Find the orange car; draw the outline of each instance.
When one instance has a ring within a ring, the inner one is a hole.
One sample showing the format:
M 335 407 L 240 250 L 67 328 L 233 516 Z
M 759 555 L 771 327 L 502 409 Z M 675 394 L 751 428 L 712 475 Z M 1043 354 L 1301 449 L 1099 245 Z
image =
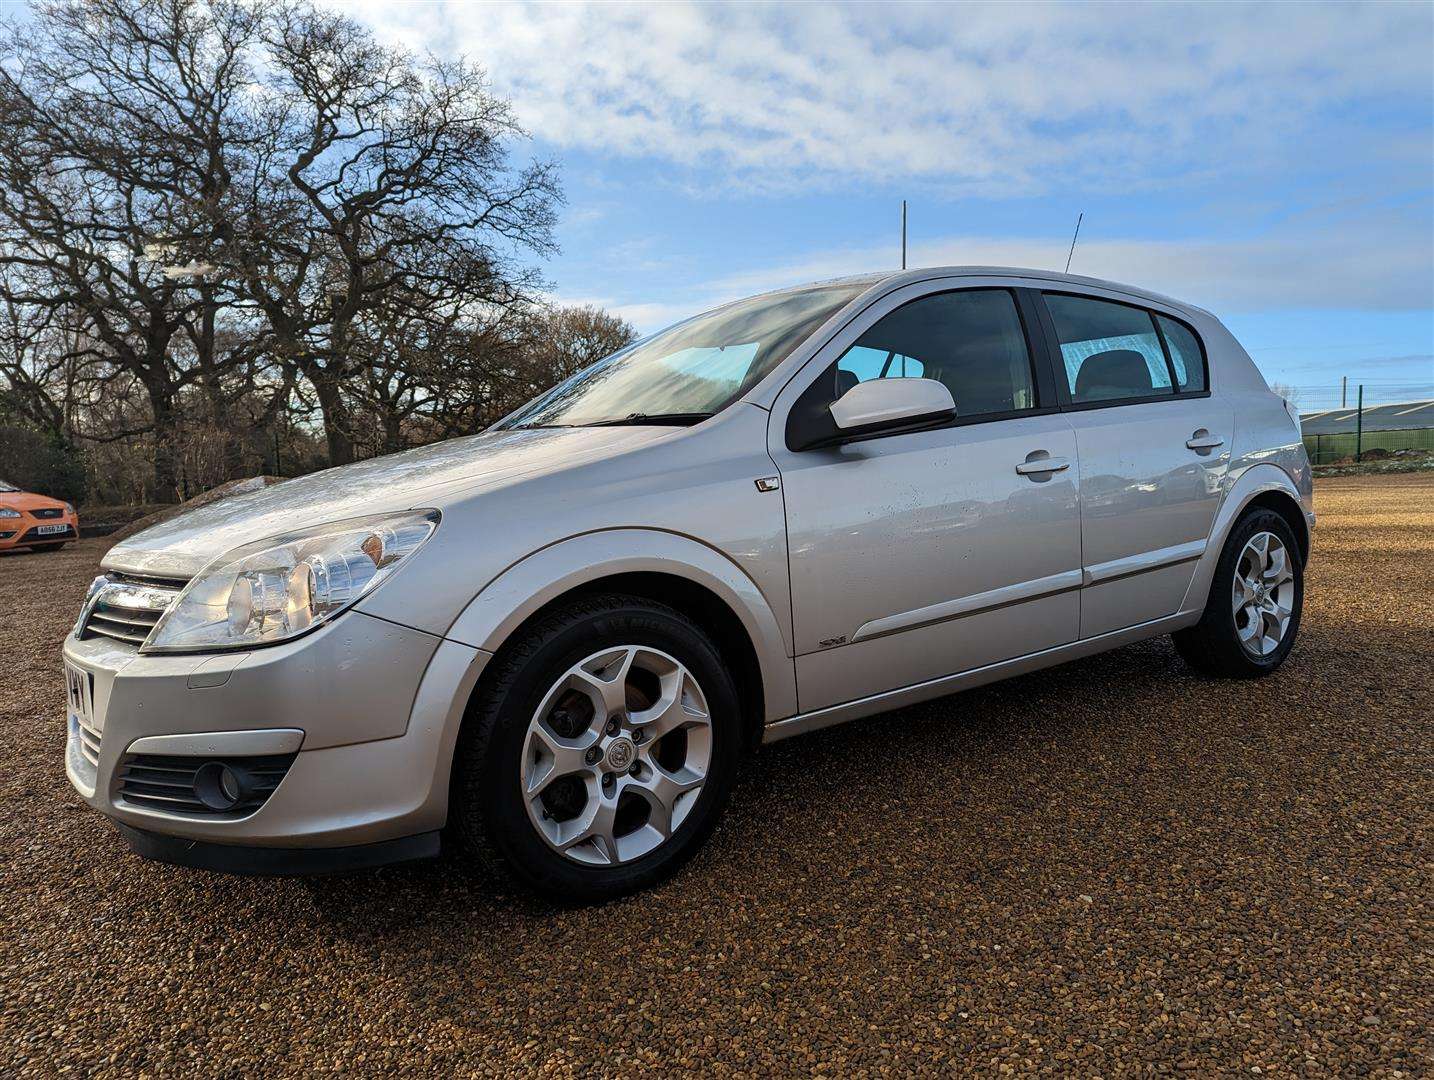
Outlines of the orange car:
M 22 547 L 37 553 L 58 550 L 67 542 L 77 539 L 79 523 L 75 508 L 66 502 L 23 491 L 0 479 L 0 552 Z

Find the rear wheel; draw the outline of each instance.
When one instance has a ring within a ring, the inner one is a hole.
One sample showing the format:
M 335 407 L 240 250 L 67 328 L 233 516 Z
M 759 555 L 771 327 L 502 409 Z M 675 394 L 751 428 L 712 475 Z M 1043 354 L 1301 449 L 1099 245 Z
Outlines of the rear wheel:
M 1204 614 L 1197 625 L 1172 635 L 1178 651 L 1187 662 L 1203 673 L 1224 677 L 1260 677 L 1278 669 L 1293 647 L 1301 619 L 1304 569 L 1298 543 L 1285 519 L 1271 510 L 1257 509 L 1241 519 L 1229 536 L 1214 575 Z
M 643 599 L 612 595 L 586 600 L 546 617 L 497 658 L 462 732 L 456 757 L 451 821 L 464 852 L 481 864 L 506 871 L 528 886 L 557 899 L 592 903 L 642 888 L 673 874 L 709 836 L 730 790 L 739 749 L 740 717 L 735 689 L 716 649 L 699 627 L 675 610 Z

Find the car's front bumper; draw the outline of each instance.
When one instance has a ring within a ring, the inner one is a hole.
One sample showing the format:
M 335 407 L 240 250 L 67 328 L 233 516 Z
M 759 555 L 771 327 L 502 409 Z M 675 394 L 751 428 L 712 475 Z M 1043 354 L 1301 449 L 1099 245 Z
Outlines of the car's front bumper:
M 262 847 L 204 842 L 137 829 L 116 820 L 117 827 L 134 852 L 146 858 L 178 866 L 251 876 L 294 876 L 338 873 L 371 868 L 392 863 L 433 857 L 439 853 L 439 834 L 437 830 L 391 840 L 337 847 L 296 848 Z
M 313 634 L 282 645 L 232 654 L 148 656 L 109 638 L 67 639 L 63 655 L 88 694 L 87 715 L 70 706 L 66 766 L 71 783 L 87 803 L 114 820 L 140 853 L 184 864 L 270 873 L 371 865 L 376 854 L 406 859 L 427 853 L 446 818 L 449 764 L 465 702 L 488 654 L 352 610 Z M 125 777 L 142 754 L 164 763 L 240 758 L 257 754 L 280 754 L 287 763 L 277 786 L 256 809 L 238 814 L 160 809 L 153 801 L 135 800 Z M 244 849 L 286 849 L 273 856 L 255 857 Z M 214 855 L 212 844 L 235 849 Z

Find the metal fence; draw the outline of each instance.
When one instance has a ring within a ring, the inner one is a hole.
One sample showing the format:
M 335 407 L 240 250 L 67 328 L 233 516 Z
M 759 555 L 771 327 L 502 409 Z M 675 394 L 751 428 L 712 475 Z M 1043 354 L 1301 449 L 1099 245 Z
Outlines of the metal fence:
M 1302 413 L 1339 408 L 1354 409 L 1357 405 L 1360 388 L 1363 387 L 1363 403 L 1367 407 L 1395 402 L 1414 401 L 1434 398 L 1434 371 L 1429 379 L 1421 381 L 1351 378 L 1344 383 L 1308 384 L 1287 384 L 1274 377 L 1270 379 L 1271 388 L 1293 402 Z
M 1405 450 L 1420 450 L 1434 452 L 1434 427 L 1408 429 L 1305 435 L 1303 440 L 1312 464 L 1318 465 L 1334 463 L 1346 459 L 1353 459 L 1372 450 L 1396 451 Z
M 1303 440 L 1312 464 L 1321 465 L 1358 459 L 1372 450 L 1392 452 L 1411 450 L 1434 452 L 1434 426 L 1424 422 L 1426 412 L 1407 417 L 1393 408 L 1394 403 L 1412 403 L 1434 399 L 1434 379 L 1423 382 L 1351 378 L 1339 384 L 1293 386 L 1272 381 L 1270 387 L 1292 402 L 1306 420 L 1306 426 L 1329 427 L 1332 420 L 1338 421 L 1339 430 L 1319 432 L 1306 431 Z M 1386 427 L 1391 420 L 1405 420 L 1407 427 Z M 1337 417 L 1328 415 L 1336 412 L 1345 414 Z M 1372 415 L 1365 416 L 1371 410 L 1380 410 Z

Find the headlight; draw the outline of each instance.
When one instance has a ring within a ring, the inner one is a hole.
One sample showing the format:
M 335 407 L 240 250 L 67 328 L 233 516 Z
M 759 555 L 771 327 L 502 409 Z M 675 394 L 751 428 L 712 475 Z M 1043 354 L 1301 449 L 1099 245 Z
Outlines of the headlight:
M 76 512 L 74 506 L 65 502 L 64 507 L 65 513 L 70 516 L 74 516 Z
M 224 555 L 199 572 L 155 626 L 142 652 L 212 651 L 275 643 L 299 636 L 333 618 L 373 590 L 434 533 L 440 517 L 436 510 L 417 511 L 345 520 L 248 544 Z
M 19 512 L 13 509 L 6 507 L 0 507 L 0 518 L 17 518 L 21 516 Z

